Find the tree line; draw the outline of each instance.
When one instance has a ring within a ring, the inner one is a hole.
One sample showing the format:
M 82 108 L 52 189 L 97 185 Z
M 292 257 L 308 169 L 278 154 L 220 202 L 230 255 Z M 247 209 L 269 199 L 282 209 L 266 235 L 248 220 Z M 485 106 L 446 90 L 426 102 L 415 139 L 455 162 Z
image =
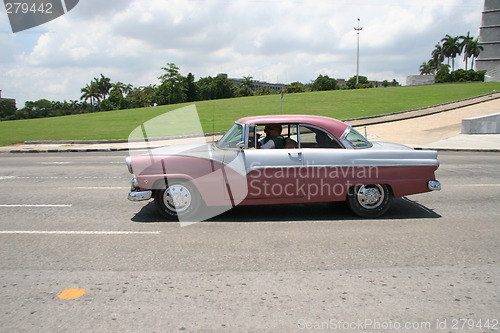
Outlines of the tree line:
M 36 101 L 27 101 L 22 109 L 17 109 L 10 100 L 0 100 L 0 120 L 13 120 L 39 118 L 106 111 L 138 108 L 180 103 L 259 95 L 268 95 L 281 93 L 265 86 L 255 91 L 253 77 L 245 76 L 238 87 L 226 76 L 204 77 L 196 81 L 194 76 L 191 72 L 186 76 L 181 75 L 178 67 L 173 63 L 168 63 L 162 68 L 163 74 L 158 77 L 160 83 L 137 87 L 120 82 L 111 82 L 110 78 L 102 74 L 81 88 L 81 100 L 75 100 L 59 102 L 43 99 Z M 360 75 L 358 85 L 354 76 L 342 85 L 336 80 L 326 75 L 319 75 L 312 83 L 304 85 L 300 82 L 294 82 L 286 86 L 283 93 L 299 93 L 309 91 L 319 91 L 347 89 L 373 88 L 374 84 L 365 77 Z M 391 83 L 384 81 L 375 85 L 386 87 L 400 84 L 394 79 Z
M 475 38 L 468 31 L 467 36 L 452 36 L 448 34 L 437 43 L 431 54 L 431 58 L 427 62 L 423 62 L 420 66 L 420 75 L 427 75 L 431 74 L 436 75 L 435 80 L 436 83 L 473 81 L 484 81 L 484 75 L 486 71 L 479 71 L 477 72 L 473 70 L 475 60 L 484 49 L 479 43 L 479 37 Z M 455 70 L 455 59 L 463 54 L 464 59 L 465 69 Z M 468 70 L 469 61 L 472 66 Z M 447 58 L 447 64 L 443 63 Z M 450 60 L 451 62 L 451 72 L 450 69 Z

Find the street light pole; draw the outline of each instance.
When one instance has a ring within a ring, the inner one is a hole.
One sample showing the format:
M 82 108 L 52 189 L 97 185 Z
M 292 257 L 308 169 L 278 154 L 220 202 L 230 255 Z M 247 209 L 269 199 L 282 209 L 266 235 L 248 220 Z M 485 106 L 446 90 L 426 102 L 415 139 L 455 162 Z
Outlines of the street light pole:
M 360 22 L 360 20 L 358 17 L 358 26 L 353 28 L 357 31 L 357 71 L 356 80 L 356 84 L 359 84 L 359 38 L 360 32 L 363 28 L 359 26 Z
M 282 105 L 284 94 L 285 93 L 283 89 L 280 94 L 280 116 L 282 113 Z

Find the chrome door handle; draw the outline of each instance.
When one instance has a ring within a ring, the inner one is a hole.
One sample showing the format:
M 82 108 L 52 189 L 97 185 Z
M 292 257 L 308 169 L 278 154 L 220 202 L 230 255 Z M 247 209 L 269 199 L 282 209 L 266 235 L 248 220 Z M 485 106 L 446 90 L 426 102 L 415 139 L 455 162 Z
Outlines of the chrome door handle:
M 298 158 L 299 161 L 302 161 L 302 152 L 293 153 L 289 152 L 288 154 L 289 156 L 294 158 Z

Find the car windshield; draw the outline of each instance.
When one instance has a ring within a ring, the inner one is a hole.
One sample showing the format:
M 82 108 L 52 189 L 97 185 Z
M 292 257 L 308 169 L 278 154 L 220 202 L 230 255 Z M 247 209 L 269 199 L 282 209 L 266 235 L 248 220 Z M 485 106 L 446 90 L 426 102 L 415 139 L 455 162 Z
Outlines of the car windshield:
M 242 142 L 243 140 L 243 126 L 240 124 L 234 124 L 223 137 L 219 140 L 218 145 L 219 147 L 224 148 L 236 148 L 238 143 Z
M 358 132 L 355 129 L 351 128 L 349 133 L 346 137 L 346 140 L 350 142 L 355 148 L 365 148 L 372 147 L 372 143 L 370 142 L 363 136 Z

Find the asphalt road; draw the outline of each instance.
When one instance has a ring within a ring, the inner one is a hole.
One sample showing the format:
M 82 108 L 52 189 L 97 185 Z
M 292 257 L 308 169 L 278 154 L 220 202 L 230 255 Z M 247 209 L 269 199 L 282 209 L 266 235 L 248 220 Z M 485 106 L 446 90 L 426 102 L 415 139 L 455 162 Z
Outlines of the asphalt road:
M 237 208 L 209 221 L 181 228 L 178 223 L 162 221 L 152 202 L 132 203 L 126 199 L 130 177 L 124 163 L 125 153 L 61 153 L 57 154 L 1 154 L 0 159 L 0 332 L 100 332 L 109 331 L 132 332 L 219 331 L 236 332 L 351 331 L 494 332 L 500 330 L 500 206 L 500 153 L 439 153 L 441 166 L 437 173 L 444 190 L 395 200 L 391 210 L 381 219 L 368 220 L 357 218 L 341 203 Z M 71 300 L 59 299 L 60 293 L 70 288 L 85 289 L 85 295 Z

